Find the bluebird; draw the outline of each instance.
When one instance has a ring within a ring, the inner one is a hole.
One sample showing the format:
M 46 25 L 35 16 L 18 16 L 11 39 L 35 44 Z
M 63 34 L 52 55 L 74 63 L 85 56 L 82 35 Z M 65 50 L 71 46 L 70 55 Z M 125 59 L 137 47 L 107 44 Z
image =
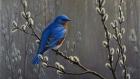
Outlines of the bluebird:
M 43 55 L 43 53 L 49 49 L 56 49 L 56 50 L 61 47 L 64 41 L 66 32 L 67 30 L 67 23 L 72 20 L 67 16 L 65 15 L 61 15 L 59 16 L 58 16 L 54 19 L 52 23 L 51 23 L 46 27 L 42 33 L 41 39 L 39 45 L 37 52 L 34 58 L 33 59 L 32 63 L 35 64 L 39 64 L 40 62 L 39 54 Z

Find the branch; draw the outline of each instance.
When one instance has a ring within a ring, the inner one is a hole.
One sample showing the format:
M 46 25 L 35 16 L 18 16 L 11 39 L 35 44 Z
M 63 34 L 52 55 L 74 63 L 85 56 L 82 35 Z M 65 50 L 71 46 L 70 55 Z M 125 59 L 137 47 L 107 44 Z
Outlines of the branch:
M 111 22 L 111 25 L 114 31 L 114 33 L 113 37 L 117 43 L 116 45 L 120 48 L 117 48 L 117 57 L 116 61 L 114 65 L 114 69 L 113 66 L 113 60 L 110 59 L 113 58 L 112 54 L 114 53 L 114 49 L 113 47 L 111 51 L 110 44 L 110 35 L 111 35 L 108 30 L 107 26 L 105 24 L 105 20 L 106 22 L 108 18 L 108 14 L 106 13 L 104 8 L 103 7 L 105 3 L 105 0 L 97 0 L 98 6 L 97 8 L 96 8 L 101 17 L 101 21 L 105 31 L 106 37 L 106 42 L 104 42 L 105 47 L 108 49 L 109 63 L 107 63 L 107 65 L 111 71 L 114 79 L 116 79 L 117 78 L 115 73 L 116 71 L 116 69 L 119 62 L 122 68 L 123 68 L 122 73 L 123 71 L 123 78 L 125 79 L 129 79 L 130 77 L 130 73 L 129 75 L 126 67 L 126 62 L 125 64 L 126 60 L 126 56 L 125 54 L 126 50 L 126 46 L 122 44 L 122 34 L 124 34 L 125 30 L 126 29 L 122 28 L 122 24 L 124 21 L 124 17 L 122 9 L 122 3 L 124 3 L 124 1 L 122 0 L 120 0 L 119 4 L 120 3 L 118 7 L 119 7 L 119 16 L 117 20 L 114 20 L 114 22 Z
M 71 73 L 64 71 L 62 71 L 66 74 L 73 75 L 80 75 L 84 74 L 89 73 L 98 77 L 101 79 L 105 79 L 103 76 L 96 72 L 89 69 L 84 66 L 79 62 L 71 60 L 71 59 L 62 52 L 61 52 L 57 50 L 52 49 L 55 53 L 61 57 L 62 57 L 68 61 L 72 62 L 73 64 L 84 70 L 84 72 L 80 73 Z M 23 11 L 22 15 L 25 20 L 26 20 L 27 24 L 26 26 L 30 28 L 28 29 L 31 29 L 32 34 L 31 35 L 35 37 L 40 41 L 40 37 L 38 36 L 34 30 L 34 28 L 32 27 L 34 23 L 33 24 L 33 19 L 31 17 L 31 13 L 26 11 L 27 5 L 27 1 L 25 0 L 22 2 L 23 7 Z M 25 33 L 26 34 L 30 34 L 25 31 L 21 29 L 18 29 L 21 31 Z M 52 66 L 46 66 L 49 68 L 58 69 Z M 16 26 L 18 25 L 16 24 L 15 24 Z
M 93 74 L 91 75 L 95 75 L 101 79 L 105 79 L 103 76 L 96 72 L 89 69 L 84 66 L 79 62 L 72 61 L 68 56 L 64 55 L 64 53 L 60 51 L 52 49 L 56 54 L 71 62 L 85 71 L 88 71 L 86 72 Z
M 105 23 L 106 22 L 108 18 L 108 14 L 106 12 L 104 7 L 103 7 L 105 3 L 105 0 L 97 0 L 97 4 L 98 6 L 96 8 L 98 12 L 101 17 L 101 21 L 105 32 L 105 36 L 106 40 L 105 43 L 106 41 L 105 48 L 107 48 L 108 52 L 108 59 L 109 63 L 107 63 L 108 66 L 112 74 L 114 79 L 117 79 L 116 74 L 113 67 L 113 56 L 111 50 L 110 44 L 111 34 L 108 29 Z
M 119 32 L 117 29 L 117 24 L 114 29 L 115 31 L 116 41 L 119 47 L 119 50 L 121 51 L 119 51 L 117 60 L 115 66 L 115 70 L 116 70 L 119 60 L 121 65 L 123 69 L 122 73 L 123 71 L 123 75 L 124 77 L 122 78 L 127 79 L 128 79 L 128 75 L 129 75 L 130 78 L 130 74 L 128 74 L 127 69 L 126 66 L 126 62 L 125 64 L 126 60 L 126 56 L 125 54 L 126 50 L 126 47 L 124 46 L 123 48 L 122 42 L 121 38 L 122 40 L 122 34 L 124 34 L 125 30 L 126 29 L 122 28 L 122 24 L 124 21 L 124 17 L 122 9 L 122 3 L 124 3 L 124 1 L 122 0 L 119 1 L 119 7 L 118 5 L 119 9 L 119 17 L 118 22 L 120 27 L 119 28 Z
M 49 68 L 50 68 L 61 71 L 62 73 L 61 74 L 74 75 L 82 75 L 90 73 L 91 72 L 86 71 L 86 72 L 79 73 L 75 73 L 67 72 L 63 70 L 60 70 L 59 68 L 49 65 L 48 65 L 44 67 Z

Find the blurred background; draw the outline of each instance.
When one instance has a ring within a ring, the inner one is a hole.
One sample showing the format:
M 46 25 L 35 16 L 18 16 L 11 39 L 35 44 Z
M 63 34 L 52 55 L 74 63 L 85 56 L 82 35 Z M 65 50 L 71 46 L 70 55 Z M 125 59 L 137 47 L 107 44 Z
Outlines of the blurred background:
M 102 45 L 102 41 L 105 40 L 104 35 L 104 31 L 103 27 L 101 23 L 100 17 L 96 11 L 96 0 L 27 0 L 28 4 L 28 9 L 31 13 L 34 20 L 34 26 L 35 30 L 40 37 L 41 32 L 45 27 L 54 17 L 58 15 L 65 14 L 69 16 L 73 21 L 69 23 L 69 27 L 66 39 L 64 45 L 59 49 L 64 52 L 68 55 L 75 55 L 79 57 L 82 64 L 88 68 L 96 71 L 106 77 L 106 79 L 112 79 L 111 71 L 104 66 L 107 61 L 107 53 L 106 49 Z M 15 32 L 16 33 L 11 33 L 12 23 L 15 20 L 20 27 L 25 21 L 21 16 L 21 11 L 24 11 L 20 0 L 0 0 L 0 79 L 98 79 L 97 77 L 89 74 L 77 76 L 63 75 L 57 75 L 55 70 L 43 68 L 38 65 L 32 65 L 31 61 L 33 56 L 36 52 L 38 46 L 36 43 L 36 38 L 19 31 Z M 140 74 L 139 76 L 140 70 L 140 33 L 140 0 L 124 0 L 125 2 L 123 6 L 123 9 L 125 17 L 125 23 L 122 25 L 126 28 L 126 32 L 123 39 L 127 47 L 127 64 L 128 70 L 131 75 L 131 79 L 140 79 Z M 55 55 L 52 51 L 48 51 L 46 54 L 49 58 L 49 63 L 53 65 L 57 61 L 65 66 L 66 71 L 73 72 L 81 72 L 81 69 L 75 66 L 64 60 L 60 57 Z M 118 16 L 118 4 L 119 0 L 106 0 L 105 7 L 109 15 L 109 19 L 107 22 L 107 26 L 112 21 Z M 118 68 L 117 73 L 119 78 L 121 75 L 121 68 Z

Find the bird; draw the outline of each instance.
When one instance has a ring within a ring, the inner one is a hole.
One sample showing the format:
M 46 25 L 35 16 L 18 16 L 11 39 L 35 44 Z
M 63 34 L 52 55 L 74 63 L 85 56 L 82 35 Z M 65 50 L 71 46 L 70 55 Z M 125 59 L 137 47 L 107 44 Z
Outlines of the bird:
M 64 15 L 58 15 L 60 16 L 56 16 L 56 18 L 47 26 L 46 27 L 43 31 L 41 37 L 39 44 L 39 46 L 37 52 L 33 58 L 32 63 L 35 64 L 39 64 L 41 61 L 39 57 L 39 55 L 43 55 L 45 51 L 50 50 L 48 49 L 53 49 L 58 50 L 58 47 L 59 49 L 62 45 L 66 36 L 66 34 L 68 27 L 67 25 L 70 20 L 71 22 L 71 20 L 68 16 Z

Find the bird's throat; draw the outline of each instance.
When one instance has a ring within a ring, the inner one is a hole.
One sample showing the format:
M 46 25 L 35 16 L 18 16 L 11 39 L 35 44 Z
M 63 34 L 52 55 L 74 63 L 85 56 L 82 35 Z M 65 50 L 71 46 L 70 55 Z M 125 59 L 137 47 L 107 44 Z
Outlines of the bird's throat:
M 67 29 L 68 27 L 68 23 L 66 23 L 68 22 L 64 23 L 64 28 Z

